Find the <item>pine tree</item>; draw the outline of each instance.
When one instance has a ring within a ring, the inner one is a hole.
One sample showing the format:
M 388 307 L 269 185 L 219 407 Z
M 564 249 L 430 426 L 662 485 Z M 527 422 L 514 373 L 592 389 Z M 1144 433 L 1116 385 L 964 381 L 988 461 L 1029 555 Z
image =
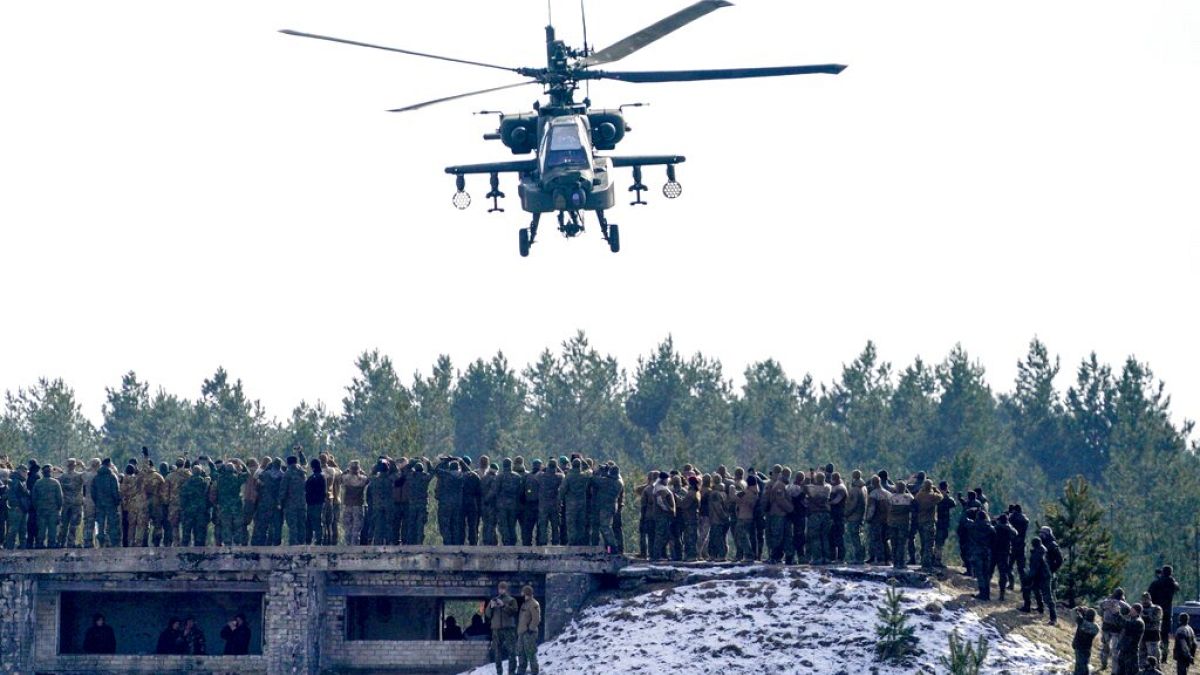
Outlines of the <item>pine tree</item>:
M 988 652 L 988 643 L 986 637 L 981 635 L 976 645 L 962 641 L 958 634 L 957 629 L 949 636 L 949 655 L 939 657 L 939 661 L 947 670 L 950 675 L 979 675 Z
M 877 661 L 899 662 L 912 653 L 918 641 L 915 635 L 915 627 L 908 625 L 908 616 L 904 613 L 902 604 L 905 599 L 903 593 L 893 587 L 887 590 L 884 605 L 877 610 L 880 622 L 876 627 L 877 642 L 875 647 Z
M 1051 527 L 1064 554 L 1064 564 L 1058 573 L 1059 597 L 1072 607 L 1080 601 L 1090 601 L 1103 597 L 1119 584 L 1127 556 L 1114 550 L 1112 534 L 1102 524 L 1104 511 L 1091 492 L 1091 486 L 1084 477 L 1080 476 L 1066 482 L 1063 496 L 1058 500 L 1044 505 L 1047 523 Z

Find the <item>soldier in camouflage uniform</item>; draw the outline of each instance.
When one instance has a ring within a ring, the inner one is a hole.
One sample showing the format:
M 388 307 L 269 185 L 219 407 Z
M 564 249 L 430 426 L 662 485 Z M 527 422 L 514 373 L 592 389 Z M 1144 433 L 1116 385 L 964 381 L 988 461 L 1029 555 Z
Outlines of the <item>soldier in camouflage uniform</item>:
M 206 475 L 205 465 L 198 463 L 191 468 L 192 474 L 182 486 L 180 495 L 182 530 L 181 546 L 203 546 L 207 543 L 209 516 L 208 490 L 210 482 Z
M 1164 618 L 1163 608 L 1153 602 L 1152 597 L 1148 591 L 1142 594 L 1142 616 L 1145 626 L 1143 637 L 1139 649 L 1138 662 L 1140 667 L 1145 669 L 1149 658 L 1158 658 L 1160 651 L 1161 629 Z
M 539 497 L 538 529 L 536 543 L 539 546 L 563 544 L 561 531 L 559 527 L 558 506 L 558 494 L 563 478 L 558 468 L 557 463 L 552 461 L 542 473 L 538 483 Z
M 497 479 L 496 505 L 501 542 L 505 546 L 515 546 L 517 542 L 517 525 L 519 516 L 520 502 L 523 490 L 523 477 L 514 471 L 515 461 L 505 458 L 502 464 L 502 469 Z
M 83 518 L 84 496 L 84 475 L 80 464 L 75 458 L 68 458 L 65 471 L 58 480 L 62 488 L 64 501 L 62 513 L 61 525 L 58 535 L 57 547 L 74 548 L 78 546 L 79 528 Z
M 334 457 L 327 453 L 321 453 L 319 457 L 326 480 L 327 492 L 326 500 L 322 514 L 322 541 L 327 545 L 336 546 L 339 542 L 339 524 L 341 520 L 341 501 L 338 486 L 338 482 L 343 472 L 339 468 Z
M 33 511 L 33 504 L 31 495 L 27 486 L 27 471 L 24 465 L 18 465 L 10 476 L 7 495 L 8 509 L 4 547 L 9 550 L 13 550 L 18 547 L 23 548 L 30 548 L 30 543 L 27 538 L 28 514 Z
M 926 479 L 920 487 L 915 499 L 916 507 L 916 519 L 920 543 L 920 562 L 922 570 L 932 571 L 934 564 L 934 549 L 937 524 L 938 505 L 944 497 L 938 489 L 933 486 L 932 480 Z
M 613 474 L 616 470 L 616 466 L 603 466 L 597 471 L 597 475 L 593 480 L 595 488 L 593 499 L 593 507 L 597 513 L 597 526 L 600 531 L 601 541 L 609 552 L 615 552 L 619 544 L 616 534 L 612 526 L 617 507 L 617 503 L 623 489 L 623 484 L 618 476 Z
M 258 477 L 257 501 L 254 519 L 254 528 L 251 543 L 256 546 L 271 545 L 279 545 L 281 541 L 281 529 L 282 513 L 280 506 L 281 483 L 283 479 L 282 462 L 277 459 L 266 462 L 264 457 L 264 463 Z
M 589 485 L 589 477 L 582 472 L 582 462 L 576 458 L 571 460 L 571 470 L 564 478 L 560 487 L 558 501 L 566 516 L 566 544 L 574 546 L 582 546 L 587 544 L 586 520 L 587 493 Z
M 150 469 L 144 463 L 139 470 L 122 483 L 123 505 L 128 515 L 127 546 L 140 547 L 146 544 L 149 526 L 149 502 L 146 490 L 146 479 L 145 475 Z
M 423 545 L 425 536 L 425 529 L 428 517 L 428 487 L 432 477 L 424 462 L 414 459 L 409 462 L 409 470 L 405 479 L 403 489 L 407 504 L 405 515 L 404 540 L 405 545 Z
M 42 478 L 35 483 L 32 493 L 33 503 L 37 521 L 37 535 L 34 548 L 53 548 L 58 546 L 57 531 L 60 520 L 60 515 L 64 500 L 61 485 L 58 480 L 52 477 L 52 467 L 49 463 L 42 467 Z
M 121 497 L 119 479 L 109 459 L 105 457 L 92 483 L 91 493 L 96 510 L 98 536 L 97 544 L 106 547 L 121 546 L 120 501 Z
M 84 495 L 83 506 L 83 545 L 86 549 L 96 546 L 96 517 L 95 506 L 91 492 L 92 482 L 100 468 L 101 462 L 99 458 L 92 458 L 89 463 L 87 469 L 83 475 L 83 491 Z
M 479 541 L 480 509 L 482 495 L 481 480 L 480 475 L 471 468 L 472 460 L 470 456 L 463 456 L 461 459 L 463 463 L 463 494 L 462 519 L 463 543 L 473 546 L 478 545 Z
M 772 564 L 780 564 L 785 557 L 790 558 L 794 557 L 794 551 L 790 551 L 793 538 L 789 526 L 794 507 L 787 490 L 791 480 L 791 470 L 777 465 L 772 472 L 775 477 L 769 484 L 767 490 L 767 542 L 768 562 Z
M 480 515 L 482 528 L 481 541 L 484 546 L 494 546 L 498 544 L 497 529 L 497 499 L 499 483 L 497 470 L 495 465 L 490 463 L 489 457 L 485 455 L 480 458 L 480 488 L 481 492 L 480 507 Z
M 303 545 L 306 531 L 306 521 L 307 507 L 305 499 L 305 488 L 306 476 L 297 456 L 289 456 L 287 460 L 288 466 L 281 485 L 280 501 L 289 532 L 288 537 L 288 545 Z
M 516 634 L 518 658 L 518 675 L 524 675 L 527 671 L 534 675 L 539 675 L 539 668 L 537 660 L 537 641 L 539 629 L 541 622 L 541 606 L 533 595 L 533 590 L 531 586 L 527 585 L 522 588 L 523 601 L 518 611 L 517 628 Z
M 345 533 L 347 545 L 355 546 L 360 545 L 365 516 L 365 492 L 369 481 L 366 475 L 362 473 L 358 460 L 352 460 L 348 466 L 348 470 L 339 476 L 338 483 L 342 505 L 342 528 Z
M 370 531 L 370 545 L 386 545 L 390 543 L 391 520 L 390 516 L 393 508 L 392 490 L 393 480 L 389 473 L 386 463 L 380 461 L 376 465 L 366 491 L 366 510 L 367 526 Z
M 492 633 L 491 649 L 498 675 L 504 675 L 503 663 L 507 659 L 509 675 L 514 675 L 516 668 L 516 628 L 518 609 L 517 601 L 509 594 L 507 582 L 499 582 L 498 587 L 498 595 L 489 601 L 485 611 L 485 619 L 490 625 Z
M 538 485 L 543 474 L 542 463 L 540 459 L 533 459 L 531 471 L 523 477 L 520 519 L 521 541 L 523 546 L 532 546 L 540 535 L 536 533 L 540 508 L 540 491 Z
M 242 516 L 241 491 L 247 479 L 246 474 L 241 472 L 232 464 L 227 462 L 219 470 L 216 482 L 217 496 L 217 511 L 219 515 L 218 529 L 221 533 L 221 543 L 226 546 L 231 546 L 239 542 L 239 526 Z
M 438 503 L 437 525 L 443 545 L 459 545 L 463 543 L 461 530 L 463 523 L 462 509 L 464 482 L 458 461 L 448 457 L 443 457 L 436 468 L 437 486 L 435 490 L 435 497 Z
M 175 459 L 174 468 L 164 477 L 166 482 L 167 528 L 164 544 L 170 546 L 179 546 L 181 539 L 180 531 L 181 527 L 181 514 L 180 493 L 182 485 L 191 475 L 191 469 L 186 467 L 183 458 Z
M 163 544 L 168 523 L 167 512 L 168 487 L 162 472 L 166 470 L 165 462 L 157 470 L 151 461 L 147 459 L 141 474 L 141 485 L 146 497 L 148 518 L 147 525 L 149 543 L 154 546 L 159 546 Z

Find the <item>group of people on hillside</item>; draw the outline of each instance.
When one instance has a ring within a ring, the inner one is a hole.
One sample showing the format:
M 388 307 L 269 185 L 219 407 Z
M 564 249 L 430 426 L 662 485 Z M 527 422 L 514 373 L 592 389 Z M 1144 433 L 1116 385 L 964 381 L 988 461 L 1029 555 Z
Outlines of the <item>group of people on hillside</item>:
M 1162 675 L 1161 665 L 1166 663 L 1169 652 L 1176 665 L 1176 675 L 1186 675 L 1196 656 L 1197 641 L 1187 613 L 1173 614 L 1174 595 L 1180 589 L 1169 564 L 1155 572 L 1155 579 L 1140 597 L 1140 602 L 1128 603 L 1123 588 L 1117 588 L 1095 608 L 1082 606 L 1075 609 L 1077 625 L 1073 645 L 1076 660 L 1074 675 L 1088 675 L 1091 654 L 1096 638 L 1100 636 L 1100 654 L 1101 671 L 1107 669 L 1111 662 L 1113 675 Z M 1172 650 L 1169 643 L 1173 635 L 1174 645 Z
M 990 601 L 992 579 L 998 576 L 999 600 L 1021 580 L 1024 612 L 1029 612 L 1034 599 L 1039 614 L 1049 609 L 1051 625 L 1057 620 L 1053 591 L 1053 575 L 1064 562 L 1051 528 L 1042 526 L 1025 551 L 1030 522 L 1018 503 L 992 518 L 989 499 L 981 488 L 952 496 L 945 480 L 936 484 L 921 471 L 906 479 L 892 480 L 884 469 L 866 478 L 861 470 L 853 470 L 847 482 L 833 465 L 794 472 L 790 467 L 774 465 L 766 476 L 752 469 L 718 467 L 712 473 L 703 473 L 688 463 L 679 470 L 650 472 L 639 492 L 641 510 L 640 533 L 641 556 L 654 560 L 764 561 L 772 564 L 889 564 L 898 569 L 918 564 L 927 572 L 943 565 L 943 552 L 949 536 L 954 509 L 962 509 L 955 526 L 966 573 L 977 579 L 979 600 Z
M 0 457 L 0 540 L 5 548 L 160 546 L 324 545 L 424 545 L 431 492 L 437 504 L 436 527 L 443 545 L 604 546 L 614 554 L 623 551 L 621 518 L 625 487 L 617 466 L 576 455 L 526 462 L 521 456 L 493 461 L 483 455 L 476 465 L 470 457 L 408 458 L 379 457 L 368 473 L 355 459 L 343 471 L 327 452 L 308 462 L 299 447 L 287 458 L 175 459 L 173 463 L 152 461 L 148 448 L 118 470 L 109 457 L 82 462 L 71 458 L 62 469 L 33 460 L 17 466 Z

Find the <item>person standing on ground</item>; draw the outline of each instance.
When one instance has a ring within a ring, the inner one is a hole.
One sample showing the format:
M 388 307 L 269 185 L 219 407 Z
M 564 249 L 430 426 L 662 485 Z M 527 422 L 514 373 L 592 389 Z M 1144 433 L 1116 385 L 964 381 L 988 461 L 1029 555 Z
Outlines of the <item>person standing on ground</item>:
M 539 629 L 541 621 L 541 606 L 533 595 L 533 588 L 526 584 L 522 589 L 523 601 L 520 607 L 517 624 L 518 675 L 524 675 L 528 671 L 533 675 L 539 675 L 539 668 L 537 660 L 537 642 Z
M 1177 675 L 1186 675 L 1190 666 L 1194 661 L 1197 648 L 1197 644 L 1194 631 L 1189 625 L 1189 615 L 1185 613 L 1180 613 L 1176 621 L 1175 640 L 1173 654 L 1176 664 Z
M 1089 662 L 1093 644 L 1100 628 L 1095 623 L 1096 613 L 1094 609 L 1083 607 L 1076 608 L 1077 626 L 1072 644 L 1075 657 L 1075 668 L 1072 675 L 1089 675 Z M 1003 585 L 1000 592 L 1003 592 Z
M 1148 591 L 1154 603 L 1162 608 L 1163 616 L 1160 643 L 1160 663 L 1165 662 L 1167 654 L 1167 649 L 1172 631 L 1171 621 L 1173 616 L 1173 597 L 1181 589 L 1173 574 L 1173 567 L 1165 564 L 1160 570 L 1156 571 L 1156 578 L 1149 586 Z
M 37 522 L 37 534 L 34 548 L 57 548 L 57 532 L 61 511 L 64 501 L 63 492 L 59 481 L 52 477 L 52 465 L 46 464 L 42 469 L 42 477 L 35 483 L 32 494 L 33 501 Z
M 490 624 L 492 632 L 492 641 L 491 648 L 497 675 L 504 675 L 503 663 L 507 660 L 509 675 L 514 675 L 517 666 L 516 651 L 516 628 L 518 609 L 517 602 L 509 593 L 507 581 L 498 583 L 498 595 L 489 601 L 485 613 L 485 620 Z

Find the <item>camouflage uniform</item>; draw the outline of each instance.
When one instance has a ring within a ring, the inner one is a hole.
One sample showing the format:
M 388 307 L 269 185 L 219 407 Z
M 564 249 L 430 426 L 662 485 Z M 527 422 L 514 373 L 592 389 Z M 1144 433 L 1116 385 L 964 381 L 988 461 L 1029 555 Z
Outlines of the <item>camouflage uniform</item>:
M 14 471 L 10 476 L 7 495 L 8 509 L 4 547 L 10 551 L 17 547 L 26 548 L 30 546 L 27 536 L 28 514 L 33 511 L 32 497 L 26 484 L 26 476 L 22 467 L 21 472 Z
M 794 509 L 791 499 L 788 495 L 787 490 L 790 479 L 790 472 L 786 473 L 780 472 L 778 479 L 770 483 L 767 492 L 768 507 L 767 518 L 767 547 L 769 563 L 781 563 L 785 556 L 790 557 L 794 556 L 794 551 L 784 551 L 791 548 L 792 537 L 789 531 L 790 517 Z
M 121 498 L 120 483 L 114 469 L 108 464 L 103 464 L 92 481 L 91 493 L 96 510 L 98 537 L 97 543 L 105 547 L 111 547 L 120 546 L 121 540 L 120 502 Z
M 366 489 L 367 514 L 368 526 L 370 530 L 370 545 L 387 545 L 391 543 L 391 516 L 393 500 L 392 493 L 393 479 L 384 466 L 377 465 L 376 470 Z
M 520 512 L 520 519 L 521 541 L 523 546 L 533 546 L 536 537 L 545 538 L 541 534 L 535 532 L 538 526 L 540 506 L 540 491 L 538 485 L 543 473 L 540 460 L 533 460 L 531 472 L 523 476 Z
M 83 517 L 84 499 L 84 475 L 76 461 L 72 459 L 67 462 L 67 470 L 59 479 L 63 492 L 64 501 L 62 515 L 62 521 L 57 543 L 59 547 L 75 548 L 77 544 L 79 529 Z
M 566 514 L 566 537 L 568 545 L 579 546 L 587 545 L 586 519 L 587 493 L 589 482 L 589 477 L 582 473 L 581 465 L 577 460 L 573 460 L 570 473 L 565 476 L 560 487 L 558 500 Z
M 258 546 L 269 545 L 279 545 L 281 541 L 282 513 L 279 502 L 283 475 L 279 462 L 273 460 L 269 466 L 265 466 L 258 476 L 257 499 L 252 537 L 252 545 Z
M 505 546 L 515 546 L 517 542 L 517 529 L 520 505 L 523 489 L 523 477 L 513 471 L 510 462 L 507 458 L 503 462 L 503 467 L 497 479 L 497 490 L 496 505 L 501 542 Z
M 537 658 L 537 643 L 538 633 L 541 621 L 541 607 L 537 600 L 532 597 L 525 597 L 524 601 L 519 608 L 517 626 L 518 675 L 523 675 L 528 671 L 534 675 L 538 675 L 539 669 Z
M 346 545 L 360 545 L 365 516 L 364 504 L 366 488 L 368 484 L 368 479 L 359 469 L 357 462 L 352 462 L 348 470 L 339 476 L 339 488 L 341 492 L 343 527 L 346 537 Z
M 864 562 L 866 557 L 862 539 L 862 530 L 865 513 L 867 494 L 865 484 L 857 470 L 852 475 L 852 479 L 848 491 L 845 510 L 845 516 L 849 548 L 850 562 L 860 564 Z
M 242 515 L 241 491 L 246 479 L 246 474 L 239 472 L 231 463 L 226 463 L 220 468 L 216 481 L 217 499 L 217 509 L 219 516 L 218 530 L 221 534 L 221 541 L 224 546 L 231 546 L 239 542 L 239 525 Z
M 462 519 L 463 543 L 473 546 L 478 545 L 479 541 L 480 511 L 482 494 L 481 479 L 478 473 L 470 469 L 469 457 L 462 458 L 466 464 L 463 474 L 463 494 Z
M 903 483 L 897 483 L 896 487 L 897 491 L 888 498 L 886 519 L 892 557 L 893 568 L 904 569 L 906 560 L 904 548 L 908 540 L 911 516 L 913 497 L 907 493 L 907 490 Z
M 305 488 L 306 476 L 303 468 L 289 459 L 289 465 L 282 482 L 280 501 L 289 532 L 288 537 L 288 545 L 296 546 L 305 544 L 307 505 L 305 499 Z
M 192 475 L 182 486 L 180 495 L 182 528 L 181 546 L 204 546 L 207 541 L 209 516 L 208 500 L 209 480 L 201 467 L 198 465 L 192 468 Z
M 405 480 L 403 490 L 407 504 L 405 515 L 404 536 L 404 544 L 409 545 L 423 545 L 425 536 L 425 529 L 428 517 L 428 487 L 432 477 L 424 463 L 417 461 L 412 463 Z
M 538 524 L 536 544 L 540 546 L 551 545 L 563 545 L 562 533 L 559 527 L 559 507 L 558 494 L 563 478 L 558 469 L 557 464 L 552 462 L 540 476 L 538 483 L 539 496 L 538 503 Z
M 329 457 L 322 458 L 323 470 L 326 480 L 327 491 L 326 500 L 322 514 L 322 541 L 327 545 L 336 546 L 339 542 L 339 524 L 341 520 L 341 502 L 338 485 L 342 472 Z
M 620 543 L 613 527 L 613 521 L 616 514 L 618 501 L 623 491 L 624 485 L 616 471 L 616 467 L 609 467 L 601 476 L 593 500 L 599 515 L 597 523 L 599 528 L 603 545 L 611 552 L 617 552 Z
M 37 521 L 37 534 L 34 544 L 34 548 L 52 548 L 57 546 L 57 531 L 60 519 L 60 514 L 64 501 L 62 488 L 58 480 L 51 477 L 51 465 L 45 465 L 42 477 L 35 483 L 32 493 L 33 503 Z
M 462 534 L 463 516 L 462 512 L 464 481 L 457 461 L 444 461 L 435 469 L 438 483 L 434 494 L 438 502 L 437 526 L 443 545 L 459 545 L 464 544 Z
M 148 519 L 146 526 L 149 532 L 149 543 L 155 546 L 161 545 L 165 537 L 165 529 L 167 525 L 166 502 L 168 496 L 165 478 L 147 460 L 148 466 L 140 473 L 141 487 L 146 498 Z
M 492 640 L 491 647 L 496 668 L 498 675 L 504 675 L 503 662 L 507 659 L 509 675 L 515 673 L 517 664 L 516 653 L 516 624 L 518 608 L 515 598 L 506 593 L 494 598 L 489 602 L 485 611 L 485 620 L 490 623 L 492 634 Z
M 182 486 L 191 476 L 191 469 L 184 466 L 182 461 L 177 461 L 174 469 L 165 478 L 167 486 L 167 508 L 168 530 L 167 538 L 172 546 L 181 546 L 181 517 L 182 513 L 180 497 Z
M 83 545 L 86 549 L 96 546 L 96 514 L 95 505 L 92 495 L 92 483 L 100 467 L 99 459 L 92 459 L 83 476 L 83 490 L 84 494 L 83 511 Z
M 494 464 L 480 475 L 480 488 L 481 492 L 480 507 L 480 515 L 482 530 L 481 541 L 484 546 L 494 546 L 498 544 L 497 529 L 497 500 L 499 484 L 499 478 Z
M 937 507 L 944 497 L 937 489 L 933 487 L 931 481 L 926 480 L 915 497 L 917 516 L 917 524 L 920 541 L 920 562 L 922 570 L 932 570 L 935 561 L 934 551 L 937 522 Z
M 814 477 L 813 484 L 805 486 L 805 500 L 808 513 L 806 549 L 808 549 L 811 564 L 826 564 L 830 559 L 830 532 L 832 525 L 832 518 L 830 514 L 829 500 L 833 490 L 825 481 L 824 474 L 818 472 Z

